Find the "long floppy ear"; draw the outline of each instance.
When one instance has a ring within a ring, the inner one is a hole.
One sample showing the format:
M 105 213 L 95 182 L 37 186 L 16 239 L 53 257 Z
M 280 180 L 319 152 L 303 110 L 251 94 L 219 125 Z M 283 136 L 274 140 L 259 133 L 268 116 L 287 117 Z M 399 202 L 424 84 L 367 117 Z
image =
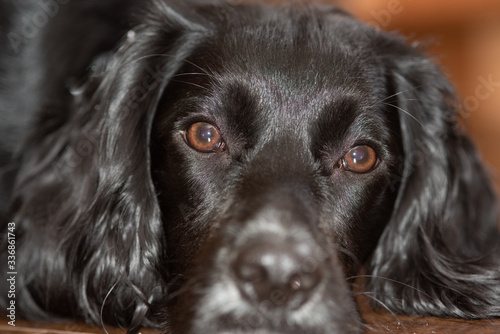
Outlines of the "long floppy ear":
M 403 51 L 399 46 L 398 55 L 389 61 L 388 80 L 393 95 L 388 104 L 393 105 L 400 116 L 401 135 L 403 152 L 401 175 L 394 175 L 394 179 L 399 179 L 398 197 L 392 218 L 379 243 L 368 267 L 368 289 L 374 298 L 390 309 L 408 314 L 432 315 L 444 317 L 479 318 L 500 316 L 500 262 L 497 202 L 490 182 L 473 145 L 462 131 L 456 120 L 456 106 L 453 88 L 431 61 L 410 50 Z
M 159 206 L 150 173 L 150 133 L 156 108 L 168 82 L 207 33 L 203 27 L 194 23 L 160 1 L 152 1 L 152 8 L 146 9 L 141 18 L 149 24 L 139 25 L 128 33 L 118 50 L 98 57 L 94 67 L 103 69 L 94 71 L 81 89 L 73 89 L 70 103 L 61 110 L 49 107 L 41 111 L 45 118 L 40 121 L 28 139 L 19 158 L 20 164 L 8 218 L 17 224 L 17 263 L 19 270 L 17 285 L 17 300 L 18 314 L 30 318 L 48 318 L 53 314 L 82 318 L 95 323 L 105 322 L 135 328 L 140 325 L 152 325 L 158 318 L 149 310 L 165 298 L 165 273 L 164 234 Z

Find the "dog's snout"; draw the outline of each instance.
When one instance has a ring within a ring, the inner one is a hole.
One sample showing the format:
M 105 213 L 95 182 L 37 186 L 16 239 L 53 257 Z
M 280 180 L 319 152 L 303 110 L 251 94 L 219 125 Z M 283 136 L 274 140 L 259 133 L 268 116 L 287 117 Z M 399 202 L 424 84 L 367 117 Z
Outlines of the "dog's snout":
M 298 246 L 290 243 L 280 242 L 261 241 L 247 244 L 240 248 L 232 264 L 235 277 L 241 292 L 250 302 L 269 305 L 276 307 L 297 308 L 310 299 L 321 282 L 323 277 L 323 269 L 320 261 L 316 260 L 309 248 L 305 245 Z

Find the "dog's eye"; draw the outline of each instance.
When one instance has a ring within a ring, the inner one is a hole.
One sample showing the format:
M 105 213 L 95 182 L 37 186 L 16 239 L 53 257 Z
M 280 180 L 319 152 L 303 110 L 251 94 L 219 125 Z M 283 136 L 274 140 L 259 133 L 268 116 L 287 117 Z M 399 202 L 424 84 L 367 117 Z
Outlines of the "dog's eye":
M 203 122 L 197 122 L 190 125 L 184 133 L 184 137 L 187 144 L 193 149 L 200 152 L 205 153 L 214 153 L 223 151 L 225 148 L 225 144 L 217 128 L 213 125 L 209 123 Z
M 377 165 L 378 161 L 377 155 L 375 151 L 370 147 L 366 145 L 361 145 L 353 148 L 340 160 L 339 167 L 342 169 L 356 173 L 365 173 L 369 172 Z

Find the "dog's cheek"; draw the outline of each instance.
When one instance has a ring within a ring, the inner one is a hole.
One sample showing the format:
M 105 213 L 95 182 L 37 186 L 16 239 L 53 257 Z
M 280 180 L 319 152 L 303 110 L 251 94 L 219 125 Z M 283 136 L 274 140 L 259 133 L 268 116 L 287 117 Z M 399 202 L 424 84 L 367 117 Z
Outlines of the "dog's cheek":
M 333 231 L 333 242 L 338 245 L 339 258 L 341 258 L 346 277 L 354 276 L 360 268 L 367 260 L 376 245 L 381 234 L 390 219 L 396 198 L 397 192 L 397 186 L 391 186 L 391 169 L 385 168 L 372 175 L 336 175 L 335 183 L 325 206 L 325 211 L 322 216 L 322 227 Z
M 186 181 L 183 175 L 182 170 L 183 160 L 174 147 L 160 145 L 153 140 L 151 151 L 152 175 L 162 215 L 162 220 L 166 236 L 166 243 L 165 251 L 167 262 L 165 265 L 170 276 L 173 273 L 182 273 L 185 269 L 185 265 L 193 255 L 194 242 L 195 238 L 189 238 L 186 234 L 189 228 L 186 223 L 186 218 L 190 215 L 192 210 L 188 200 Z M 173 169 L 178 172 L 172 173 Z M 169 152 L 168 156 L 165 152 Z
M 169 275 L 184 275 L 190 270 L 202 247 L 213 231 L 225 210 L 223 207 L 227 206 L 230 186 L 227 182 L 227 159 L 214 155 L 205 156 L 191 152 L 187 149 L 182 141 L 173 140 L 164 145 L 152 145 L 152 173 L 162 213 L 162 218 L 167 239 L 166 252 Z

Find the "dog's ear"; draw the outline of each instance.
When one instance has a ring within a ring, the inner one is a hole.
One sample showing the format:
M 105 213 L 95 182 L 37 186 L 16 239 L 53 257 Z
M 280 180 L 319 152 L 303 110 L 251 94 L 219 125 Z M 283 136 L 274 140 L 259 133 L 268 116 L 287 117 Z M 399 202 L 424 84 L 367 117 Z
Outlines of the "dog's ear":
M 151 325 L 155 315 L 147 312 L 151 306 L 161 302 L 165 296 L 164 235 L 160 212 L 150 170 L 150 133 L 156 108 L 168 82 L 208 32 L 199 22 L 195 23 L 161 1 L 152 1 L 152 8 L 146 9 L 138 22 L 145 22 L 127 33 L 118 48 L 95 58 L 93 69 L 83 86 L 71 90 L 71 103 L 57 108 L 44 106 L 40 118 L 19 156 L 19 169 L 8 217 L 18 225 L 18 266 L 25 268 L 18 281 L 20 311 L 26 316 L 45 317 L 45 311 L 75 317 L 82 317 L 95 323 L 105 322 L 125 326 Z M 63 26 L 57 35 L 62 43 L 71 37 L 65 35 Z M 56 58 L 50 62 L 64 61 Z
M 393 57 L 385 60 L 388 64 L 388 85 L 392 96 L 385 102 L 399 113 L 401 140 L 404 155 L 401 159 L 400 175 L 393 175 L 393 186 L 398 195 L 392 218 L 384 233 L 368 266 L 368 292 L 385 307 L 405 313 L 414 314 L 471 318 L 500 316 L 500 270 L 498 246 L 499 237 L 497 203 L 491 184 L 472 143 L 463 132 L 457 122 L 457 105 L 455 101 L 453 88 L 432 62 L 411 49 L 398 46 Z

